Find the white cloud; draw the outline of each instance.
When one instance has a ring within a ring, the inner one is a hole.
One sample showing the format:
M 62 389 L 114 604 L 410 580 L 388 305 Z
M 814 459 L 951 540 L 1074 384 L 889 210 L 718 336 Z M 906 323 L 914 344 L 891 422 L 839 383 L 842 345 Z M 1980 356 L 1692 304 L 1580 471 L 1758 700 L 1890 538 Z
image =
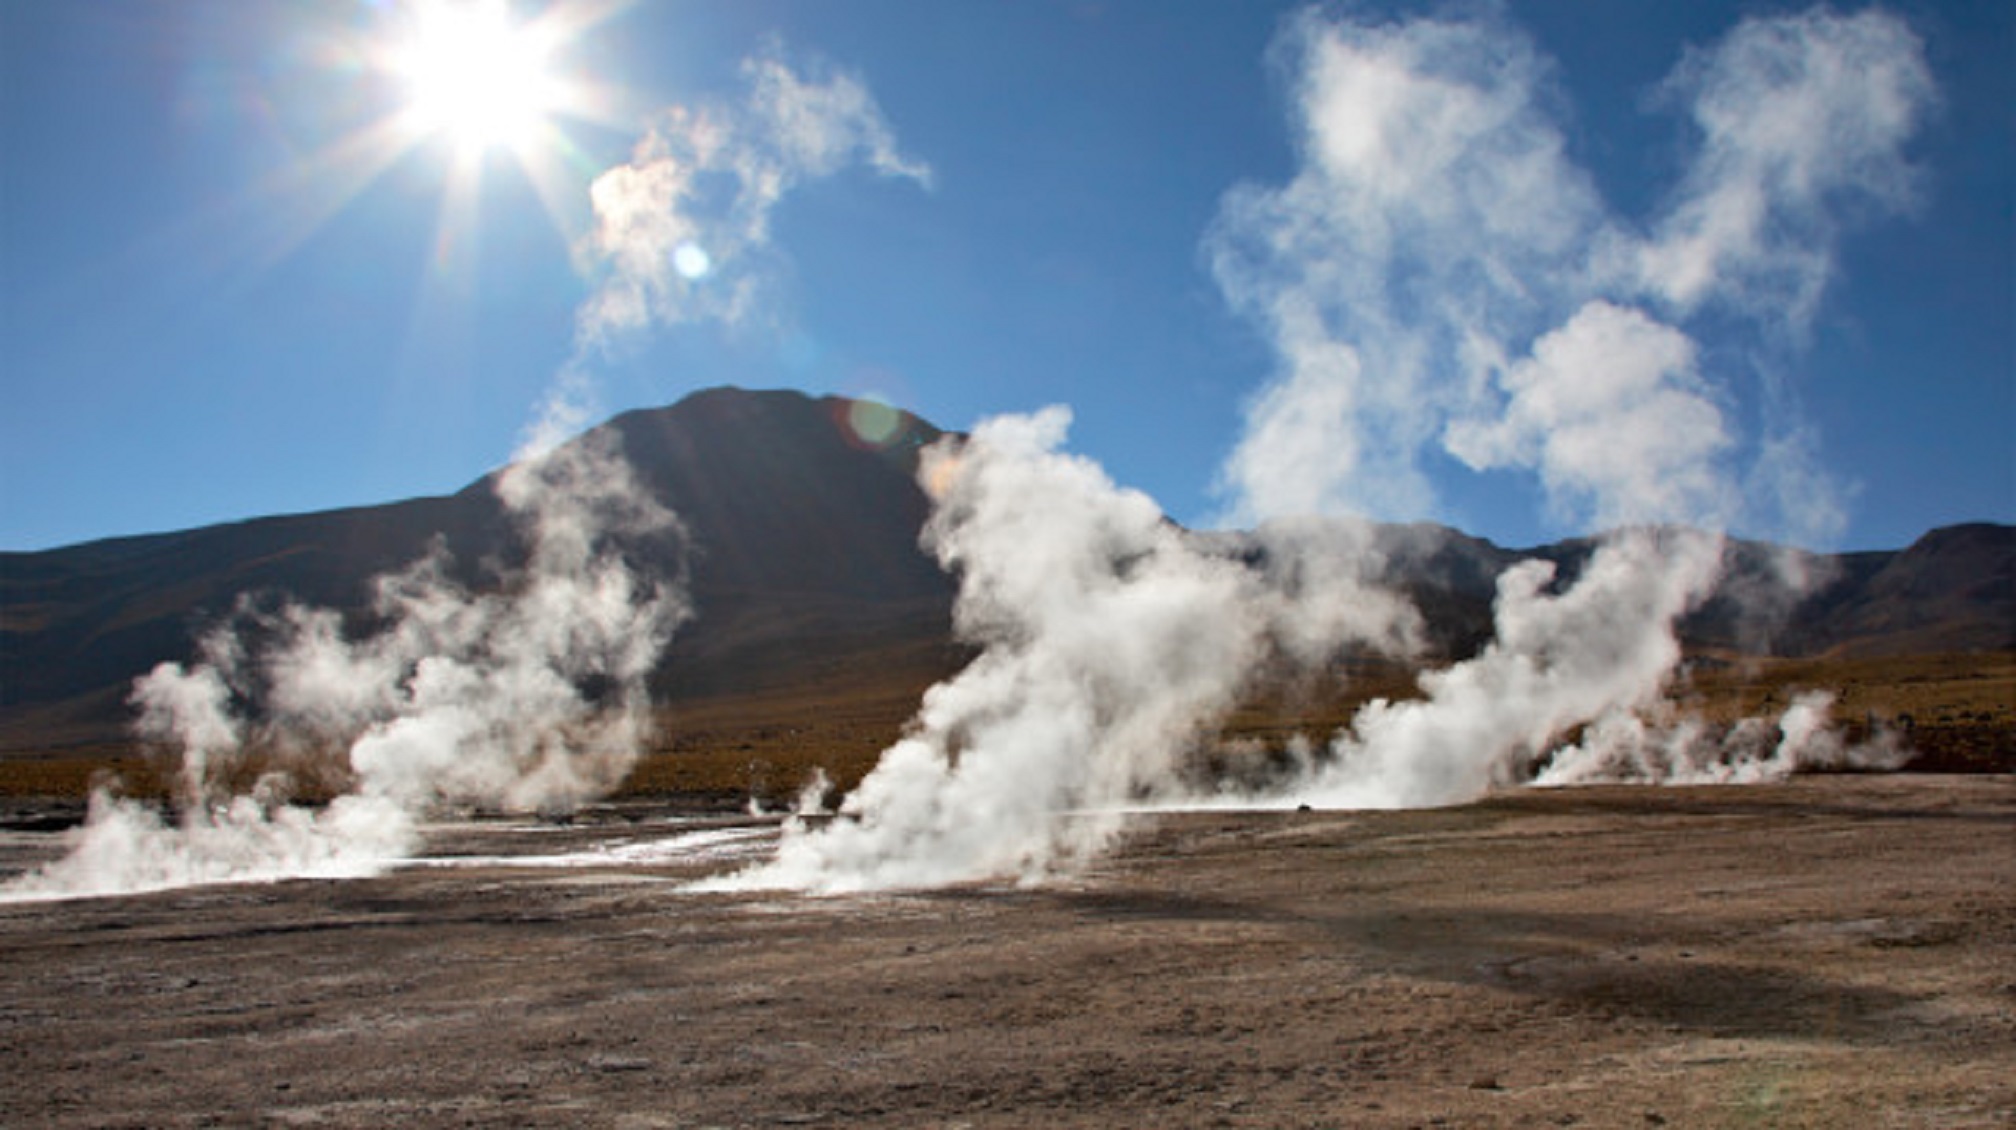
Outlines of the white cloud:
M 1234 523 L 1323 511 L 1410 518 L 1432 509 L 1433 493 L 1417 462 L 1418 451 L 1437 436 L 1443 416 L 1470 396 L 1489 358 L 1551 315 L 1584 268 L 1579 256 L 1602 220 L 1594 189 L 1565 158 L 1563 137 L 1544 111 L 1548 67 L 1522 35 L 1502 25 L 1425 21 L 1376 26 L 1330 24 L 1312 15 L 1292 29 L 1302 167 L 1293 181 L 1273 191 L 1248 184 L 1228 193 L 1206 244 L 1213 270 L 1229 301 L 1269 333 L 1281 358 L 1282 374 L 1248 403 L 1246 431 L 1221 476 Z
M 1731 444 L 1719 409 L 1706 394 L 1697 371 L 1694 344 L 1686 336 L 1638 311 L 1598 300 L 1582 308 L 1567 324 L 1537 340 L 1530 356 L 1510 366 L 1499 382 L 1510 398 L 1500 416 L 1452 421 L 1446 439 L 1451 452 L 1475 468 L 1526 467 L 1536 469 L 1554 506 L 1571 519 L 1593 520 L 1598 529 L 1629 523 L 1689 523 L 1721 529 L 1738 501 L 1718 461 Z
M 746 60 L 742 69 L 752 88 L 749 102 L 750 118 L 759 136 L 767 136 L 770 144 L 752 146 L 742 154 L 752 167 L 773 166 L 776 179 L 787 185 L 798 178 L 829 176 L 858 159 L 881 175 L 909 179 L 929 188 L 933 174 L 926 164 L 902 153 L 874 98 L 857 76 L 834 72 L 822 81 L 807 81 L 773 52 Z M 753 172 L 746 178 L 754 182 L 765 178 Z
M 1902 152 L 1934 96 L 1919 42 L 1898 19 L 1875 11 L 1847 18 L 1819 9 L 1799 15 L 1742 22 L 1721 43 L 1689 53 L 1662 88 L 1664 99 L 1688 105 L 1704 136 L 1698 155 L 1645 237 L 1604 205 L 1586 172 L 1569 159 L 1551 108 L 1550 66 L 1524 35 L 1492 18 L 1361 23 L 1305 15 L 1286 32 L 1301 160 L 1296 176 L 1278 188 L 1244 185 L 1227 194 L 1205 246 L 1222 291 L 1274 344 L 1279 370 L 1247 403 L 1245 428 L 1220 474 L 1228 522 L 1246 523 L 1286 514 L 1349 513 L 1405 520 L 1438 514 L 1429 468 L 1448 454 L 1477 469 L 1536 472 L 1556 519 L 1734 521 L 1742 496 L 1766 501 L 1742 517 L 1814 536 L 1838 527 L 1840 492 L 1820 469 L 1816 436 L 1797 419 L 1772 418 L 1767 433 L 1747 439 L 1729 429 L 1722 406 L 1740 402 L 1748 371 L 1703 371 L 1694 348 L 1679 368 L 1605 350 L 1682 348 L 1692 313 L 1712 300 L 1748 314 L 1770 339 L 1809 320 L 1831 271 L 1837 234 L 1854 219 L 1908 205 L 1916 177 Z M 1645 301 L 1666 313 L 1665 325 L 1629 307 Z M 1761 393 L 1779 407 L 1792 402 L 1782 386 Z M 1629 387 L 1651 372 L 1657 388 Z
M 1692 169 L 1639 258 L 1644 286 L 1684 310 L 1718 297 L 1754 316 L 1802 325 L 1810 319 L 1833 268 L 1833 246 L 1845 217 L 1905 209 L 1913 200 L 1918 175 L 1902 153 L 1936 97 L 1920 41 L 1898 17 L 1873 9 L 1850 17 L 1816 9 L 1794 16 L 1746 20 L 1714 48 L 1690 53 L 1666 84 L 1667 98 L 1688 104 L 1703 139 Z
M 581 243 L 579 258 L 600 281 L 579 314 L 578 331 L 583 349 L 601 349 L 646 326 L 708 320 L 737 325 L 752 316 L 775 260 L 770 238 L 771 214 L 784 197 L 806 181 L 829 177 L 857 163 L 881 175 L 931 185 L 931 171 L 925 164 L 902 153 L 877 103 L 859 78 L 841 71 L 808 78 L 774 50 L 745 61 L 741 72 L 749 90 L 739 103 L 670 108 L 659 116 L 626 163 L 599 175 L 590 189 L 596 224 Z
M 1795 545 L 1821 547 L 1837 544 L 1848 523 L 1848 506 L 1854 487 L 1825 471 L 1820 456 L 1817 430 L 1809 424 L 1796 422 L 1760 440 L 1758 455 L 1746 475 L 1743 492 L 1753 512 L 1772 515 Z

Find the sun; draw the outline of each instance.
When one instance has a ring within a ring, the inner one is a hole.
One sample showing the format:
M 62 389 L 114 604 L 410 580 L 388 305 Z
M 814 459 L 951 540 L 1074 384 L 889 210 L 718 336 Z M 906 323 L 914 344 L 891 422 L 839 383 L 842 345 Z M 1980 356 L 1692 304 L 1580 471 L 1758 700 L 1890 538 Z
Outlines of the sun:
M 549 61 L 555 45 L 536 25 L 516 23 L 503 0 L 439 0 L 417 7 L 406 37 L 392 52 L 392 68 L 405 84 L 407 125 L 416 135 L 441 137 L 466 156 L 501 147 L 524 153 L 548 127 L 550 117 L 563 103 L 563 91 Z
M 455 248 L 475 248 L 488 186 L 507 169 L 530 188 L 555 231 L 571 241 L 585 180 L 596 165 L 575 140 L 572 129 L 633 130 L 636 96 L 611 79 L 583 68 L 576 57 L 584 39 L 631 7 L 635 0 L 345 0 L 344 4 L 292 5 L 299 18 L 288 23 L 323 72 L 282 88 L 327 96 L 292 104 L 315 112 L 302 117 L 328 127 L 329 136 L 246 186 L 238 204 L 267 214 L 250 254 L 267 266 L 289 255 L 397 167 L 439 176 L 440 187 L 433 276 L 446 278 Z M 236 216 L 236 205 L 217 214 Z M 414 161 L 425 150 L 433 160 Z

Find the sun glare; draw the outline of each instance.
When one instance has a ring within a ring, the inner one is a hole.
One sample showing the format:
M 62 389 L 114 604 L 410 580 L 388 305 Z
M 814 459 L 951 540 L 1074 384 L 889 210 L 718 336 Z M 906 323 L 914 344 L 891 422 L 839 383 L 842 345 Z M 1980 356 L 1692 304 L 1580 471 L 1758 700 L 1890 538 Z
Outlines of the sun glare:
M 248 187 L 244 201 L 270 214 L 250 254 L 269 265 L 291 253 L 392 170 L 423 150 L 449 159 L 413 164 L 440 179 L 435 264 L 444 278 L 453 247 L 474 248 L 487 179 L 508 168 L 529 184 L 555 230 L 567 239 L 593 164 L 581 153 L 570 127 L 630 128 L 629 94 L 606 78 L 589 74 L 572 57 L 584 37 L 631 6 L 632 0 L 359 0 L 343 5 L 296 5 L 301 37 L 330 75 L 358 85 L 339 90 L 322 80 L 303 83 L 298 89 L 322 95 L 322 122 L 346 127 Z
M 547 64 L 552 46 L 534 27 L 516 23 L 502 0 L 441 0 L 419 9 L 408 40 L 397 54 L 394 66 L 406 83 L 409 119 L 419 133 L 443 136 L 465 154 L 498 147 L 522 151 L 541 131 L 560 100 L 559 85 Z

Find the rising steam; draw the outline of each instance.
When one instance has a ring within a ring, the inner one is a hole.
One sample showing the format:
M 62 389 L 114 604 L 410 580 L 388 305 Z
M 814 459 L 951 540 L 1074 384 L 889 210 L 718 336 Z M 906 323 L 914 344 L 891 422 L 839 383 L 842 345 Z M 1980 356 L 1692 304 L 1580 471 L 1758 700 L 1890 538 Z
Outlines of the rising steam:
M 1557 125 L 1551 61 L 1497 16 L 1366 23 L 1309 12 L 1284 31 L 1299 161 L 1289 181 L 1227 192 L 1204 246 L 1220 291 L 1272 346 L 1277 370 L 1253 396 L 1219 477 L 1225 521 L 1255 530 L 1243 539 L 1190 536 L 1084 458 L 1063 452 L 1068 410 L 998 418 L 924 453 L 919 478 L 935 501 L 924 543 L 960 580 L 955 626 L 979 657 L 927 694 L 912 725 L 829 821 L 788 823 L 775 860 L 708 885 L 838 891 L 1044 876 L 1083 864 L 1122 830 L 1124 807 L 1182 799 L 1193 755 L 1264 671 L 1319 675 L 1345 649 L 1414 655 L 1423 618 L 1379 580 L 1392 572 L 1368 520 L 1439 514 L 1433 473 L 1454 466 L 1536 484 L 1550 522 L 1608 530 L 1576 569 L 1527 560 L 1498 577 L 1492 636 L 1479 652 L 1422 676 L 1418 699 L 1371 704 L 1262 802 L 1358 806 L 1452 804 L 1510 782 L 1763 779 L 1801 767 L 1895 756 L 1885 745 L 1853 749 L 1827 726 L 1825 695 L 1802 696 L 1782 717 L 1713 729 L 1670 705 L 1682 658 L 1675 624 L 1717 590 L 1730 528 L 1790 529 L 1809 541 L 1836 526 L 1840 502 L 1772 359 L 1800 343 L 1833 273 L 1836 244 L 1854 222 L 1906 208 L 1916 176 L 1903 153 L 1934 94 L 1920 43 L 1894 16 L 1814 12 L 1742 22 L 1721 44 L 1688 53 L 1658 94 L 1698 131 L 1689 168 L 1651 216 L 1614 214 Z M 26 882 L 31 889 L 110 889 L 240 875 L 365 870 L 409 849 L 416 815 L 435 803 L 565 807 L 618 781 L 646 717 L 643 680 L 685 607 L 675 589 L 634 575 L 617 543 L 668 528 L 607 453 L 549 442 L 584 411 L 580 364 L 635 327 L 700 319 L 743 324 L 766 272 L 770 212 L 784 191 L 850 163 L 928 184 L 927 168 L 902 155 L 866 88 L 846 74 L 806 80 L 772 54 L 746 64 L 747 103 L 668 111 L 625 163 L 594 182 L 595 225 L 580 252 L 599 282 L 579 313 L 577 351 L 525 465 L 499 483 L 532 548 L 495 596 L 462 590 L 436 557 L 379 583 L 380 633 L 352 639 L 333 614 L 292 608 L 259 622 L 270 648 L 215 636 L 195 666 L 164 665 L 135 689 L 147 727 L 182 750 L 179 823 L 101 796 L 73 856 Z M 248 747 L 341 747 L 352 789 L 318 813 L 217 790 Z M 1708 357 L 1689 327 L 1706 316 L 1752 328 L 1752 355 Z M 1746 419 L 1734 407 L 1756 400 L 1780 407 Z
M 963 673 L 929 690 L 909 736 L 891 748 L 842 806 L 843 819 L 814 832 L 792 825 L 774 862 L 727 886 L 783 886 L 825 891 L 939 884 L 982 875 L 1036 876 L 1083 862 L 1120 828 L 1114 807 L 1169 783 L 1182 754 L 1232 703 L 1260 655 L 1260 635 L 1248 615 L 1250 579 L 1231 563 L 1195 555 L 1147 496 L 1117 487 L 1090 461 L 1058 452 L 1070 416 L 1054 408 L 1030 417 L 1001 417 L 982 424 L 968 441 L 925 451 L 920 477 L 940 490 L 924 541 L 962 580 L 955 621 L 961 637 L 986 649 Z
M 1373 27 L 1308 18 L 1290 34 L 1301 60 L 1302 170 L 1285 188 L 1234 191 L 1211 238 L 1214 268 L 1229 298 L 1271 334 L 1283 372 L 1256 400 L 1224 478 L 1238 516 L 1421 505 L 1425 457 L 1451 457 L 1480 472 L 1527 472 L 1537 478 L 1552 518 L 1611 530 L 1572 582 L 1539 561 L 1516 566 L 1499 579 L 1494 639 L 1475 657 L 1423 677 L 1420 701 L 1372 704 L 1332 743 L 1330 760 L 1295 795 L 1329 805 L 1435 804 L 1463 800 L 1551 763 L 1550 779 L 1702 777 L 1710 743 L 1693 720 L 1657 718 L 1681 657 L 1674 625 L 1715 590 L 1725 530 L 1738 521 L 1814 533 L 1827 527 L 1839 494 L 1809 463 L 1804 430 L 1758 439 L 1750 468 L 1722 406 L 1737 399 L 1681 326 L 1697 310 L 1720 302 L 1760 319 L 1771 338 L 1808 320 L 1829 275 L 1842 215 L 1903 206 L 1913 176 L 1901 153 L 1932 92 L 1919 43 L 1899 21 L 1877 12 L 1847 18 L 1820 12 L 1741 24 L 1720 46 L 1688 55 L 1665 92 L 1691 101 L 1703 148 L 1682 186 L 1642 235 L 1606 209 L 1544 112 L 1548 65 L 1517 30 L 1493 23 L 1416 20 Z M 1771 757 L 1754 755 L 1761 724 L 1740 726 L 1723 751 L 1753 774 L 1791 769 L 1816 746 L 1824 706 L 1810 698 L 1775 727 L 1785 736 Z M 1299 453 L 1309 452 L 1314 473 L 1298 475 Z M 1766 476 L 1779 490 L 1744 489 Z
M 631 480 L 627 463 L 600 442 L 583 442 L 510 467 L 497 481 L 499 498 L 527 544 L 527 561 L 479 593 L 453 581 L 445 549 L 377 581 L 373 615 L 383 628 L 353 637 L 333 611 L 293 605 L 263 615 L 248 608 L 207 637 L 197 663 L 163 663 L 134 686 L 142 735 L 176 759 L 172 821 L 150 806 L 99 792 L 66 857 L 8 887 L 14 897 L 104 894 L 227 881 L 373 873 L 414 850 L 419 817 L 441 804 L 525 811 L 565 811 L 612 788 L 627 773 L 651 719 L 645 679 L 686 609 L 680 587 L 633 572 L 624 550 L 677 532 L 675 521 Z M 293 773 L 346 782 L 344 793 L 319 810 L 288 804 Z M 251 792 L 233 795 L 233 780 L 255 756 L 266 768 Z
M 1737 379 L 1771 370 L 1765 355 L 1799 338 L 1824 290 L 1847 221 L 1905 207 L 1914 175 L 1902 153 L 1933 94 L 1919 41 L 1893 16 L 1805 14 L 1743 21 L 1721 45 L 1688 54 L 1660 94 L 1700 128 L 1697 158 L 1659 213 L 1641 224 L 1611 213 L 1551 116 L 1551 65 L 1522 33 L 1494 18 L 1357 23 L 1306 13 L 1287 32 L 1301 164 L 1289 183 L 1230 191 L 1205 244 L 1220 289 L 1272 342 L 1280 369 L 1249 401 L 1244 431 L 1221 471 L 1226 521 L 1255 526 L 1245 564 L 1169 527 L 1146 497 L 1116 488 L 1087 461 L 1060 453 L 1062 414 L 987 421 L 963 448 L 929 453 L 922 475 L 938 500 L 925 540 L 961 578 L 958 627 L 984 650 L 966 671 L 929 691 L 916 721 L 827 825 L 789 828 L 776 861 L 717 885 L 841 890 L 1040 874 L 1081 861 L 1120 828 L 1117 807 L 1174 791 L 1179 757 L 1235 704 L 1262 658 L 1314 665 L 1346 646 L 1405 652 L 1419 620 L 1402 598 L 1370 583 L 1386 570 L 1363 518 L 1414 518 L 1437 511 L 1430 462 L 1533 477 L 1553 521 L 1610 529 L 1573 576 L 1534 560 L 1499 577 L 1493 638 L 1474 656 L 1423 676 L 1419 700 L 1370 704 L 1272 803 L 1383 806 L 1453 803 L 1514 781 L 1754 779 L 1865 756 L 1827 729 L 1825 695 L 1802 696 L 1783 717 L 1716 732 L 1669 705 L 1682 654 L 1674 625 L 1715 591 L 1733 524 L 1826 534 L 1841 493 L 1812 463 L 1812 433 L 1795 419 L 1731 420 Z M 1733 372 L 1707 367 L 1686 323 L 1715 308 L 1754 320 L 1759 350 Z
M 599 286 L 577 315 L 582 343 L 604 350 L 642 327 L 704 320 L 739 325 L 759 317 L 766 280 L 777 270 L 770 238 L 771 216 L 781 199 L 799 185 L 862 163 L 878 174 L 930 186 L 931 169 L 899 151 L 891 128 L 864 83 L 850 73 L 800 74 L 775 49 L 745 61 L 741 69 L 749 90 L 742 103 L 672 107 L 658 116 L 626 163 L 601 173 L 590 188 L 597 222 L 580 246 L 599 276 Z
M 775 48 L 744 63 L 748 92 L 742 103 L 670 109 L 660 114 L 628 163 L 602 173 L 589 187 L 595 220 L 578 253 L 595 286 L 578 311 L 575 350 L 532 423 L 517 461 L 493 482 L 527 557 L 479 592 L 455 581 L 450 546 L 376 581 L 372 630 L 352 635 L 337 612 L 294 605 L 263 613 L 250 605 L 204 640 L 195 664 L 165 663 L 135 683 L 140 734 L 173 759 L 174 817 L 100 791 L 67 857 L 5 888 L 15 898 L 133 891 L 221 881 L 371 873 L 413 851 L 419 817 L 440 804 L 561 812 L 609 791 L 627 775 L 651 721 L 646 679 L 688 608 L 681 577 L 652 574 L 642 562 L 673 566 L 685 550 L 676 518 L 635 480 L 609 432 L 562 443 L 594 413 L 593 359 L 643 328 L 699 320 L 735 323 L 748 317 L 778 256 L 770 245 L 769 214 L 793 187 L 857 163 L 928 185 L 929 169 L 902 156 L 865 85 L 847 73 L 803 76 Z M 295 776 L 342 784 L 342 794 L 319 810 L 288 804 Z M 255 760 L 269 770 L 243 793 L 240 779 Z

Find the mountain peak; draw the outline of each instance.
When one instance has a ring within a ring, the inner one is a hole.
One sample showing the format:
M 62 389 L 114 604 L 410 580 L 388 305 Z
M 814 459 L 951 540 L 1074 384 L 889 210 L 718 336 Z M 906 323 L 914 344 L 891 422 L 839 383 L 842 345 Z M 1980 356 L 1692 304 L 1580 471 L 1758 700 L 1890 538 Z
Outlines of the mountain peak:
M 668 406 L 624 412 L 594 430 L 615 435 L 640 484 L 682 519 L 683 568 L 698 615 L 675 639 L 656 687 L 667 694 L 738 693 L 822 677 L 860 665 L 864 655 L 910 655 L 925 683 L 950 654 L 954 581 L 918 545 L 931 508 L 915 477 L 920 450 L 946 433 L 916 415 L 870 400 L 722 386 L 697 391 Z M 290 516 L 9 556 L 0 582 L 0 748 L 42 748 L 66 740 L 118 740 L 128 719 L 124 703 L 133 678 L 162 660 L 187 659 L 199 634 L 246 594 L 266 593 L 365 618 L 375 577 L 403 567 L 443 542 L 465 584 L 495 583 L 494 563 L 512 561 L 515 530 L 487 479 L 453 496 Z M 1787 602 L 1788 620 L 1768 644 L 1792 650 L 1948 651 L 2016 646 L 2016 528 L 1977 524 L 1932 531 L 1908 549 L 1816 561 L 1815 574 L 1834 578 L 1823 590 Z M 1456 530 L 1424 523 L 1381 531 L 1396 583 L 1413 593 L 1452 654 L 1477 644 L 1488 629 L 1495 578 L 1510 561 L 1532 555 L 1563 561 L 1587 549 L 1574 543 L 1507 551 Z M 1770 585 L 1773 546 L 1737 547 L 1735 580 Z M 1685 624 L 1693 643 L 1711 642 L 1717 622 L 1703 614 Z

